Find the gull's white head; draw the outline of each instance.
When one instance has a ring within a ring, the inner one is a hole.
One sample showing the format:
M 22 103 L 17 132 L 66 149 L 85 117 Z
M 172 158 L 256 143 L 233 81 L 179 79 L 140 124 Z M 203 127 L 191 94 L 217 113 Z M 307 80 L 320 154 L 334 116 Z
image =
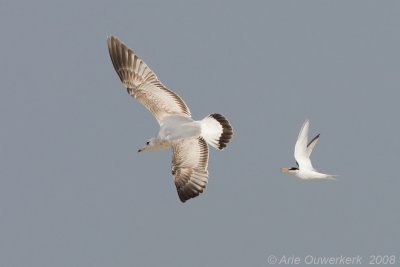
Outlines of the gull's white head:
M 169 143 L 164 141 L 160 141 L 159 139 L 152 137 L 154 138 L 150 138 L 146 143 L 145 146 L 138 150 L 138 152 L 141 152 L 147 150 L 159 150 L 166 149 L 170 147 L 170 145 Z

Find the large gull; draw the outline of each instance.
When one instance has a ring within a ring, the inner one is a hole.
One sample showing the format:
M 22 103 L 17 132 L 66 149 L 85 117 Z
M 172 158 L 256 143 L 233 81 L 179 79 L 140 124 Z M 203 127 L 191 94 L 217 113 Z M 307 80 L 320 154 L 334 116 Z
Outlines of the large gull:
M 180 200 L 184 202 L 199 195 L 205 188 L 208 181 L 208 144 L 219 150 L 224 149 L 231 140 L 233 133 L 232 127 L 226 118 L 218 113 L 211 114 L 198 121 L 193 120 L 188 107 L 178 95 L 166 87 L 160 82 L 153 71 L 129 48 L 116 37 L 112 36 L 107 39 L 109 53 L 114 67 L 122 82 L 126 87 L 129 94 L 137 100 L 151 112 L 158 122 L 160 126 L 157 136 L 149 139 L 143 148 L 139 149 L 138 152 L 149 150 L 157 150 L 171 148 L 173 153 L 172 162 L 172 173 Z
M 293 174 L 299 178 L 304 179 L 333 179 L 334 175 L 327 174 L 321 173 L 315 170 L 312 165 L 310 158 L 310 156 L 319 138 L 319 134 L 316 136 L 308 143 L 308 137 L 309 125 L 310 123 L 308 119 L 306 119 L 301 129 L 296 142 L 295 147 L 294 156 L 296 160 L 297 167 L 286 168 L 282 168 L 282 172 L 287 173 Z

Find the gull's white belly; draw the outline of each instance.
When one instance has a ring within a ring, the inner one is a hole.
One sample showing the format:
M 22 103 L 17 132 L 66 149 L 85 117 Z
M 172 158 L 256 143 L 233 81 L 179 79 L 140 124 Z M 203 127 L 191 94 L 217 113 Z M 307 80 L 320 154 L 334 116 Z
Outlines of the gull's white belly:
M 169 116 L 162 121 L 160 129 L 157 137 L 161 140 L 170 141 L 185 138 L 200 136 L 201 132 L 201 127 L 200 123 L 190 118 L 179 116 Z

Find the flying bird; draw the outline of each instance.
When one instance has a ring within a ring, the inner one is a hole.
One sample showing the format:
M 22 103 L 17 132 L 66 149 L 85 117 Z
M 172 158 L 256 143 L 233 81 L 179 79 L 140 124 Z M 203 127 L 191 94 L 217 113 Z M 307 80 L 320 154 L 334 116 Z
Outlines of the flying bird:
M 224 149 L 232 138 L 233 130 L 227 119 L 223 116 L 216 113 L 208 115 L 204 119 L 196 121 L 192 117 L 188 107 L 180 97 L 161 83 L 154 72 L 129 48 L 116 37 L 110 36 L 107 40 L 108 48 L 112 63 L 120 79 L 127 89 L 128 93 L 150 111 L 160 125 L 158 135 L 149 139 L 143 148 L 139 149 L 138 152 L 150 150 L 172 149 L 172 173 L 180 200 L 184 202 L 199 195 L 205 188 L 208 181 L 208 161 L 209 155 L 208 144 L 219 150 Z
M 306 119 L 302 126 L 297 140 L 295 146 L 294 156 L 296 161 L 297 167 L 286 168 L 282 168 L 282 173 L 288 173 L 293 174 L 299 178 L 304 179 L 334 179 L 334 175 L 320 173 L 313 168 L 310 158 L 310 156 L 319 138 L 320 134 L 316 135 L 308 144 L 308 137 L 309 125 L 310 123 L 308 119 Z

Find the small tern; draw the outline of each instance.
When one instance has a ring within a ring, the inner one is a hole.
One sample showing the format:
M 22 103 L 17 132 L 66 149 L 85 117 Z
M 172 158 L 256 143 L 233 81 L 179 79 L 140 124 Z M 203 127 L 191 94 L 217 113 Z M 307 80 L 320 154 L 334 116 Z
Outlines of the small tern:
M 310 123 L 308 119 L 306 119 L 300 131 L 295 147 L 294 156 L 296 161 L 297 167 L 293 167 L 289 168 L 286 167 L 281 169 L 283 173 L 289 173 L 294 175 L 301 179 L 334 179 L 335 175 L 321 173 L 315 170 L 312 165 L 310 158 L 310 156 L 319 138 L 319 134 L 315 137 L 308 143 L 308 137 L 309 125 Z

